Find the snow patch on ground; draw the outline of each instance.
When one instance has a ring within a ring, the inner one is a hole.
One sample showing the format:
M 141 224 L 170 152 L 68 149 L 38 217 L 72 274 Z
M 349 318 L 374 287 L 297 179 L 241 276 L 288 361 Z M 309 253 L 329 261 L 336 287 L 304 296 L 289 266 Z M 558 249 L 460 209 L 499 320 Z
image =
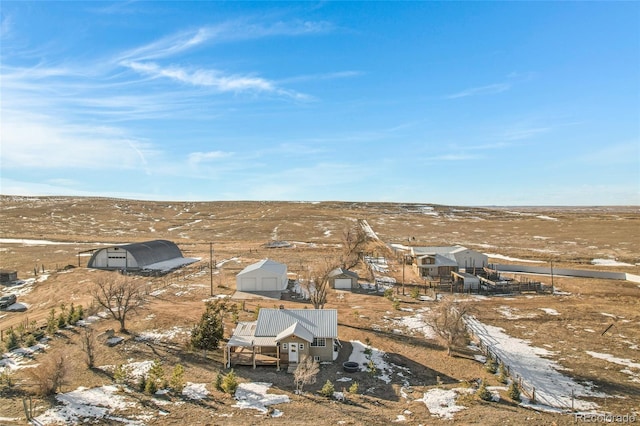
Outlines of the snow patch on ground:
M 287 395 L 269 394 L 267 393 L 272 384 L 271 383 L 257 382 L 252 382 L 250 383 L 241 383 L 239 384 L 235 394 L 235 398 L 238 402 L 233 407 L 244 409 L 253 409 L 265 414 L 268 412 L 267 406 L 284 403 L 289 403 L 290 399 Z M 275 409 L 271 415 L 273 417 L 280 417 L 284 413 Z
M 519 309 L 504 305 L 494 309 L 497 311 L 503 316 L 508 319 L 513 319 L 534 318 L 537 316 L 535 313 L 519 314 Z
M 621 262 L 619 262 L 614 259 L 594 259 L 590 262 L 594 265 L 605 266 L 635 266 L 635 265 L 627 263 Z
M 595 358 L 601 359 L 613 363 L 627 367 L 620 371 L 630 376 L 629 380 L 633 382 L 640 383 L 640 363 L 637 363 L 632 360 L 628 359 L 619 358 L 614 356 L 610 354 L 593 352 L 591 351 L 586 351 L 587 354 Z M 632 371 L 632 369 L 636 370 L 638 371 Z
M 432 340 L 437 338 L 437 335 L 433 328 L 427 323 L 423 313 L 418 311 L 415 315 L 409 316 L 401 317 L 390 319 L 394 325 L 399 326 L 405 327 L 412 334 L 417 332 L 423 335 L 427 339 Z
M 187 335 L 191 332 L 183 327 L 175 326 L 167 330 L 151 330 L 142 332 L 137 336 L 135 338 L 136 341 L 148 341 L 156 343 L 171 341 L 183 335 Z
M 29 365 L 33 360 L 34 355 L 37 353 L 44 352 L 48 346 L 46 345 L 47 339 L 46 339 L 41 339 L 40 343 L 30 347 L 24 348 L 18 348 L 3 354 L 0 358 L 0 373 L 7 371 L 13 371 L 24 368 L 31 368 L 36 365 Z
M 194 400 L 201 400 L 206 399 L 210 392 L 206 389 L 206 383 L 195 383 L 187 382 L 183 388 L 182 395 L 189 399 Z
M 143 425 L 154 417 L 136 403 L 119 394 L 117 386 L 103 386 L 90 389 L 81 387 L 71 392 L 56 395 L 56 399 L 63 405 L 53 407 L 34 419 L 35 423 L 43 425 L 50 424 L 77 424 L 87 422 L 103 420 L 110 423 L 115 422 L 131 425 Z M 129 419 L 118 414 L 120 411 L 132 409 L 137 412 L 136 419 Z
M 472 390 L 468 389 L 442 389 L 436 388 L 425 392 L 423 398 L 418 400 L 424 402 L 430 413 L 434 416 L 446 419 L 453 419 L 454 414 L 466 408 L 467 407 L 456 405 L 456 400 L 460 391 L 466 392 Z
M 391 367 L 384 359 L 386 352 L 380 350 L 366 345 L 359 341 L 351 341 L 352 347 L 353 349 L 348 361 L 358 363 L 361 371 L 367 371 L 369 361 L 365 352 L 366 348 L 371 350 L 371 360 L 374 364 L 377 371 L 379 373 L 378 378 L 388 384 L 392 381 L 390 375 L 393 372 Z
M 554 309 L 550 308 L 538 308 L 543 311 L 547 314 L 549 315 L 553 315 L 555 316 L 560 315 L 560 313 Z
M 593 397 L 606 397 L 603 393 L 594 391 L 589 386 L 578 383 L 558 371 L 564 369 L 556 361 L 542 357 L 552 357 L 554 353 L 545 349 L 530 346 L 530 342 L 522 339 L 511 337 L 501 328 L 484 324 L 473 317 L 467 317 L 466 322 L 469 328 L 477 338 L 481 340 L 486 347 L 503 362 L 510 367 L 512 373 L 523 378 L 526 391 L 530 391 L 533 386 L 536 390 L 536 400 L 539 404 L 562 409 L 566 409 L 572 406 L 571 396 L 573 391 L 576 397 L 574 404 L 576 410 L 592 410 L 598 407 L 595 403 L 578 399 L 582 396 Z

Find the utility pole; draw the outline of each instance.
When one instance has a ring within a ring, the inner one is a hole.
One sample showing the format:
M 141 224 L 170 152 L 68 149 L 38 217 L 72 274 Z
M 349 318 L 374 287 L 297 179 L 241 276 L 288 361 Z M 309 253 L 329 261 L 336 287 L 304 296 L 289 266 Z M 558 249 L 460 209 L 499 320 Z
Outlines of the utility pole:
M 553 265 L 553 260 L 551 260 L 550 263 L 551 282 L 552 290 L 552 295 L 554 292 L 554 282 Z
M 214 243 L 210 242 L 210 296 L 213 296 L 213 267 L 214 269 L 213 260 L 213 244 Z
M 402 291 L 403 297 L 405 294 L 405 270 L 406 258 L 406 254 L 403 253 L 402 259 L 403 265 L 402 285 Z

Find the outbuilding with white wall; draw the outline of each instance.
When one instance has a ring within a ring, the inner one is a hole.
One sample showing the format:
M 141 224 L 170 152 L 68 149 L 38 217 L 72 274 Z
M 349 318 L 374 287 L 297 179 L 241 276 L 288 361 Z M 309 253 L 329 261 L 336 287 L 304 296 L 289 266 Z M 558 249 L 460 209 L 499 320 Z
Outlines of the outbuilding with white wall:
M 286 289 L 288 282 L 286 265 L 269 259 L 265 259 L 244 268 L 236 277 L 236 287 L 238 291 L 247 292 L 282 291 Z

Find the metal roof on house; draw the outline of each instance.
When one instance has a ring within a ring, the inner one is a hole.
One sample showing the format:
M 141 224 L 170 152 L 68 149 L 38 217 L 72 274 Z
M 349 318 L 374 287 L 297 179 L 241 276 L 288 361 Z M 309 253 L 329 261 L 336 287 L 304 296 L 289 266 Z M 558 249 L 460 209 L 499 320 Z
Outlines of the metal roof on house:
M 276 309 L 262 308 L 259 312 L 257 322 L 255 337 L 275 337 L 296 323 L 303 327 L 311 333 L 312 337 L 325 338 L 337 338 L 338 334 L 337 319 L 337 310 L 333 309 Z
M 227 344 L 230 346 L 238 346 L 249 347 L 253 345 L 254 335 L 256 326 L 256 322 L 254 321 L 252 322 L 239 322 L 236 327 L 231 338 L 229 340 Z
M 411 247 L 411 251 L 415 256 L 430 255 L 434 255 L 438 254 L 444 256 L 464 250 L 468 249 L 462 246 L 457 245 L 455 246 L 444 246 L 422 247 Z
M 289 327 L 278 334 L 275 339 L 276 342 L 280 341 L 291 336 L 296 336 L 308 342 L 313 342 L 314 337 L 312 333 L 298 322 L 296 322 Z
M 263 269 L 273 273 L 282 274 L 286 274 L 287 270 L 287 265 L 268 259 L 263 259 L 263 260 L 247 266 L 240 272 L 237 274 L 240 275 L 245 274 L 259 269 Z
M 447 266 L 458 266 L 457 262 L 453 256 L 449 257 L 438 254 L 433 255 L 422 255 L 417 258 L 432 257 L 435 259 L 435 264 L 430 264 L 424 265 L 420 264 L 417 266 L 422 267 Z

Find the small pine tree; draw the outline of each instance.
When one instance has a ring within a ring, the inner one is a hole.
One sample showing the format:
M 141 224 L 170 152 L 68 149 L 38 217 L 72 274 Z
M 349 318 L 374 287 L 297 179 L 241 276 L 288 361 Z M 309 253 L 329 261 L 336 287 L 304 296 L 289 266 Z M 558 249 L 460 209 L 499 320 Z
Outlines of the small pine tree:
M 67 319 L 68 317 L 66 305 L 63 302 L 60 306 L 61 311 L 57 319 L 58 325 L 58 329 L 64 328 L 67 324 Z
M 391 301 L 393 301 L 393 289 L 389 288 L 384 291 L 384 297 Z
M 328 397 L 332 397 L 335 391 L 335 388 L 333 384 L 330 380 L 329 381 L 328 379 L 319 392 L 322 396 Z
M 396 310 L 400 310 L 400 300 L 398 299 L 393 299 L 392 305 L 395 311 Z
M 370 375 L 375 376 L 377 372 L 377 369 L 375 364 L 373 360 L 370 359 L 368 362 L 367 367 L 367 371 Z
M 485 383 L 483 379 L 480 385 L 480 386 L 476 392 L 476 395 L 481 399 L 485 401 L 491 401 L 492 399 L 492 395 L 491 393 L 487 388 Z
M 60 329 L 64 328 L 67 324 L 67 317 L 65 313 L 63 312 L 61 312 L 58 317 L 57 320 L 57 328 Z
M 56 318 L 56 312 L 55 308 L 51 308 L 49 315 L 47 318 L 47 325 L 46 330 L 49 335 L 53 335 L 58 329 L 58 322 Z
M 6 389 L 12 389 L 15 383 L 12 376 L 11 370 L 5 367 L 4 371 L 0 372 L 0 389 L 4 388 Z
M 77 313 L 78 320 L 84 319 L 84 310 L 82 305 L 79 305 L 76 311 Z
M 223 380 L 223 376 L 219 371 L 216 376 L 216 378 L 214 384 L 215 389 L 222 392 L 223 391 L 222 384 Z
M 508 389 L 507 393 L 509 397 L 510 398 L 514 401 L 519 402 L 521 401 L 521 394 L 518 383 L 516 381 L 512 381 Z
M 115 369 L 113 374 L 113 378 L 116 383 L 120 385 L 124 384 L 126 382 L 127 376 L 127 372 L 123 364 L 118 364 Z
M 155 394 L 157 392 L 158 388 L 156 381 L 151 378 L 152 377 L 147 377 L 145 381 L 144 392 L 151 395 Z
M 69 310 L 67 314 L 67 323 L 71 325 L 73 325 L 75 324 L 74 319 L 76 314 L 76 310 L 74 305 L 75 304 L 71 303 Z
M 193 348 L 203 350 L 203 354 L 206 359 L 206 351 L 212 349 L 217 349 L 224 334 L 223 315 L 226 310 L 226 304 L 218 300 L 214 302 L 207 302 L 205 311 L 202 315 L 200 321 L 194 327 L 191 332 L 191 339 L 190 343 Z
M 492 374 L 494 374 L 497 372 L 498 366 L 497 362 L 496 362 L 490 355 L 485 363 L 485 367 L 486 371 Z
M 412 298 L 417 300 L 420 296 L 420 289 L 417 287 L 413 287 L 410 293 L 410 295 Z
M 164 375 L 164 370 L 159 359 L 155 359 L 148 373 L 147 378 L 147 383 L 152 381 L 156 390 L 165 387 L 166 382 Z
M 237 377 L 233 369 L 229 373 L 225 375 L 221 384 L 222 391 L 226 393 L 233 395 L 237 389 L 238 385 Z
M 34 335 L 32 334 L 28 334 L 25 339 L 25 345 L 28 347 L 34 346 L 36 343 L 36 339 Z
M 506 367 L 504 363 L 500 363 L 498 371 L 499 372 L 498 381 L 501 383 L 506 384 L 508 381 L 508 376 Z
M 178 394 L 181 393 L 184 388 L 184 376 L 185 368 L 180 364 L 176 364 L 173 369 L 171 378 L 169 383 L 171 388 L 173 392 Z
M 7 332 L 6 335 L 6 341 L 5 346 L 7 351 L 10 351 L 19 347 L 19 340 L 17 335 L 13 328 L 14 327 L 10 327 Z
M 359 385 L 358 382 L 353 382 L 355 383 L 352 383 L 348 390 L 349 393 L 354 394 L 358 394 L 359 389 Z

